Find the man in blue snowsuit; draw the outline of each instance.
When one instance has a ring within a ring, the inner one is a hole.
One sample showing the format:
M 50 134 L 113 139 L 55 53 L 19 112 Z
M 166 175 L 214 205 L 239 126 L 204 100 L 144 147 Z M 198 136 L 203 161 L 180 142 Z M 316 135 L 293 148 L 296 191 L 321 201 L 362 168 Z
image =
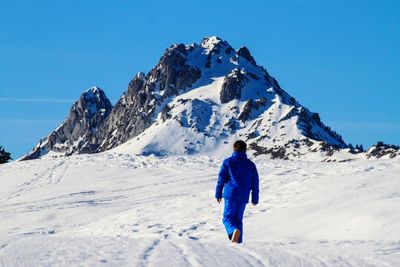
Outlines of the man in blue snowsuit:
M 247 158 L 246 152 L 247 146 L 244 141 L 239 140 L 234 143 L 233 147 L 234 151 L 231 157 L 224 160 L 219 173 L 215 196 L 219 204 L 224 197 L 224 212 L 222 221 L 224 225 L 231 242 L 238 243 L 242 243 L 243 229 L 243 225 L 242 221 L 245 208 L 249 200 L 250 192 L 251 190 L 251 202 L 253 205 L 257 205 L 259 200 L 259 179 L 257 170 L 255 164 Z

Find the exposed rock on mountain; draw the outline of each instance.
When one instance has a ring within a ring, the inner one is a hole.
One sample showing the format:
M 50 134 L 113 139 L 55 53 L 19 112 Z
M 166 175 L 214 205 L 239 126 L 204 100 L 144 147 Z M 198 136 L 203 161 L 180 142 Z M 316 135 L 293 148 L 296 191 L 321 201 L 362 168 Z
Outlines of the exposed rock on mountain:
M 256 63 L 254 59 L 250 53 L 250 52 L 247 47 L 243 46 L 245 47 L 240 48 L 237 52 L 238 56 L 240 56 L 244 58 L 249 62 L 254 65 L 256 65 Z
M 112 106 L 105 94 L 99 87 L 92 87 L 83 93 L 79 100 L 73 105 L 67 117 L 61 125 L 46 137 L 42 139 L 36 147 L 29 153 L 23 157 L 23 160 L 34 159 L 46 154 L 50 151 L 58 152 L 68 156 L 69 155 L 79 153 L 93 153 L 98 146 L 98 141 L 95 137 L 95 134 L 101 124 L 109 114 L 112 108 Z
M 188 50 L 184 44 L 174 45 L 167 49 L 157 65 L 146 76 L 142 73 L 137 74 L 134 79 L 130 82 L 127 92 L 124 93 L 115 106 L 106 122 L 100 128 L 96 137 L 102 141 L 97 151 L 103 151 L 114 147 L 123 143 L 142 132 L 152 124 L 156 111 L 159 112 L 159 107 L 163 106 L 166 98 L 178 95 L 180 91 L 190 87 L 195 82 L 201 77 L 201 71 L 195 66 L 189 66 L 187 56 Z
M 278 82 L 262 67 L 257 65 L 249 50 L 245 47 L 235 50 L 225 41 L 215 36 L 205 38 L 198 44 L 175 44 L 167 49 L 155 67 L 147 74 L 137 73 L 113 108 L 100 89 L 93 88 L 86 92 L 72 108 L 69 115 L 62 125 L 37 145 L 24 159 L 34 159 L 50 151 L 66 155 L 81 153 L 93 153 L 113 149 L 117 151 L 147 155 L 190 154 L 194 153 L 225 154 L 231 150 L 231 143 L 238 138 L 245 140 L 249 144 L 250 152 L 255 155 L 266 154 L 273 158 L 289 159 L 296 158 L 314 158 L 324 160 L 342 151 L 351 154 L 357 151 L 348 147 L 341 137 L 322 122 L 318 113 L 313 113 L 299 103 L 279 86 Z
M 220 101 L 222 104 L 227 103 L 235 99 L 240 99 L 241 95 L 241 91 L 245 84 L 248 79 L 247 78 L 242 72 L 239 68 L 235 68 L 226 76 L 225 76 L 220 94 Z
M 378 143 L 370 147 L 366 153 L 367 158 L 372 158 L 370 157 L 376 158 L 380 158 L 384 157 L 389 158 L 393 158 L 397 156 L 400 156 L 400 146 L 386 144 L 382 142 L 376 142 Z

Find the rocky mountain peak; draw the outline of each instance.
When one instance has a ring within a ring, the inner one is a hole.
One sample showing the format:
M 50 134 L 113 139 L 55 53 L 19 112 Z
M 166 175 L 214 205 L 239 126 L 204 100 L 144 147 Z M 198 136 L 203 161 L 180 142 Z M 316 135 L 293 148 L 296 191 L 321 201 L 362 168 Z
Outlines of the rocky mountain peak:
M 204 37 L 201 42 L 201 46 L 206 49 L 211 50 L 220 43 L 224 41 L 219 37 L 217 36 L 210 36 L 208 37 Z
M 230 52 L 231 47 L 228 42 L 223 40 L 219 37 L 215 36 L 211 36 L 209 37 L 204 37 L 200 44 L 200 45 L 204 50 L 204 54 L 206 54 L 206 55 L 214 53 L 215 54 L 219 54 L 221 51 L 222 50 Z M 229 51 L 227 50 L 228 48 L 229 50 Z
M 239 56 L 240 56 L 244 58 L 249 62 L 254 65 L 257 65 L 256 62 L 250 52 L 246 46 L 244 46 L 237 50 L 238 57 Z
M 88 89 L 83 93 L 78 101 L 74 106 L 75 110 L 83 112 L 84 116 L 88 116 L 92 117 L 98 114 L 102 116 L 111 110 L 112 106 L 109 100 L 106 96 L 103 90 L 96 86 L 95 86 Z
M 257 65 L 248 48 L 244 46 L 237 50 L 233 49 L 227 42 L 216 36 L 203 38 L 200 44 L 174 44 L 167 48 L 157 64 L 147 74 L 140 72 L 130 81 L 127 89 L 113 107 L 101 89 L 97 87 L 88 88 L 72 107 L 68 116 L 62 125 L 41 141 L 33 151 L 27 155 L 25 159 L 37 158 L 49 151 L 59 152 L 65 155 L 101 152 L 110 149 L 132 153 L 165 155 L 174 154 L 226 152 L 231 150 L 230 143 L 237 138 L 243 139 L 249 144 L 250 152 L 254 155 L 266 154 L 274 158 L 288 159 L 296 157 L 303 157 L 311 153 L 318 153 L 324 157 L 329 157 L 341 149 L 348 149 L 347 145 L 340 136 L 323 123 L 318 113 L 312 112 L 298 102 L 279 86 L 278 82 L 261 66 Z
M 99 127 L 112 110 L 112 104 L 106 96 L 103 90 L 96 86 L 94 86 L 86 90 L 80 97 L 78 101 L 73 104 L 67 117 L 62 123 L 62 124 L 46 137 L 40 140 L 39 144 L 29 153 L 22 158 L 24 160 L 37 158 L 51 151 L 58 152 L 67 155 L 79 153 L 88 153 L 92 152 L 94 148 L 98 146 L 97 141 L 94 136 Z

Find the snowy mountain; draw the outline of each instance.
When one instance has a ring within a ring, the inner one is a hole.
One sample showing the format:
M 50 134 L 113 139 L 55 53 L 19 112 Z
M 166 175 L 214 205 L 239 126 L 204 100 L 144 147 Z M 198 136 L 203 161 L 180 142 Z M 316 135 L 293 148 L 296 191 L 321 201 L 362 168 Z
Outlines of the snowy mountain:
M 225 41 L 215 36 L 205 38 L 198 44 L 175 44 L 167 49 L 156 66 L 148 74 L 138 73 L 129 84 L 128 88 L 112 109 L 103 92 L 96 87 L 99 95 L 93 103 L 96 105 L 86 104 L 86 92 L 72 108 L 70 114 L 61 126 L 38 144 L 24 159 L 37 158 L 49 152 L 65 155 L 100 152 L 111 149 L 121 152 L 147 155 L 151 154 L 162 155 L 199 153 L 204 154 L 223 154 L 231 150 L 231 142 L 236 139 L 243 139 L 249 144 L 250 152 L 254 155 L 266 154 L 273 158 L 288 159 L 302 157 L 326 160 L 335 154 L 345 153 L 349 159 L 356 151 L 350 149 L 340 136 L 323 123 L 318 114 L 312 112 L 298 102 L 280 87 L 278 83 L 263 67 L 258 65 L 246 46 L 236 50 Z
M 23 160 L 34 159 L 46 154 L 50 151 L 53 151 L 67 156 L 72 154 L 83 153 L 91 153 L 98 147 L 98 143 L 94 134 L 98 131 L 98 128 L 111 111 L 112 105 L 101 89 L 97 87 L 92 87 L 83 93 L 79 100 L 72 106 L 68 116 L 59 127 L 46 137 L 41 140 L 33 150 L 22 158 Z
M 347 145 L 338 134 L 322 123 L 319 115 L 308 110 L 282 89 L 263 67 L 259 66 L 247 48 L 235 49 L 218 37 L 208 37 L 199 44 L 173 45 L 165 51 L 158 64 L 148 74 L 138 73 L 113 107 L 100 87 L 89 87 L 73 105 L 66 119 L 22 159 L 42 159 L 5 163 L 0 169 L 0 266 L 283 266 L 400 266 L 400 215 L 398 207 L 399 197 L 400 147 L 379 142 L 364 153 L 361 146 Z M 256 163 L 260 179 L 260 200 L 257 206 L 248 205 L 245 212 L 243 237 L 244 243 L 236 245 L 229 242 L 221 220 L 223 205 L 214 200 L 214 191 L 219 169 L 234 140 L 239 138 L 247 141 L 250 148 L 249 157 Z M 357 158 L 372 158 L 376 160 L 349 161 Z M 308 160 L 283 161 L 297 157 Z M 169 156 L 157 157 L 150 154 Z

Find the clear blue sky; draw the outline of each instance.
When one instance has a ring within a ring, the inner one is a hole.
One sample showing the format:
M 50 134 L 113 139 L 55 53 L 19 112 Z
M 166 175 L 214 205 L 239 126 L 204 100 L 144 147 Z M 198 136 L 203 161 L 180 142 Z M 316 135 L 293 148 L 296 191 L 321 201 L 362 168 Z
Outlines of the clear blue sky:
M 258 64 L 263 65 L 279 82 L 284 89 L 311 110 L 320 113 L 322 121 L 341 134 L 346 142 L 361 143 L 366 147 L 379 140 L 400 145 L 400 1 L 189 1 L 128 1 L 118 0 L 54 1 L 26 1 L 0 0 L 0 143 L 16 158 L 28 151 L 43 137 L 60 124 L 67 114 L 71 105 L 87 87 L 97 85 L 104 89 L 109 98 L 115 102 L 126 88 L 133 75 L 140 71 L 147 72 L 155 65 L 165 49 L 173 43 L 187 43 L 200 42 L 203 36 L 217 35 L 226 40 L 235 48 L 245 45 L 250 49 Z

